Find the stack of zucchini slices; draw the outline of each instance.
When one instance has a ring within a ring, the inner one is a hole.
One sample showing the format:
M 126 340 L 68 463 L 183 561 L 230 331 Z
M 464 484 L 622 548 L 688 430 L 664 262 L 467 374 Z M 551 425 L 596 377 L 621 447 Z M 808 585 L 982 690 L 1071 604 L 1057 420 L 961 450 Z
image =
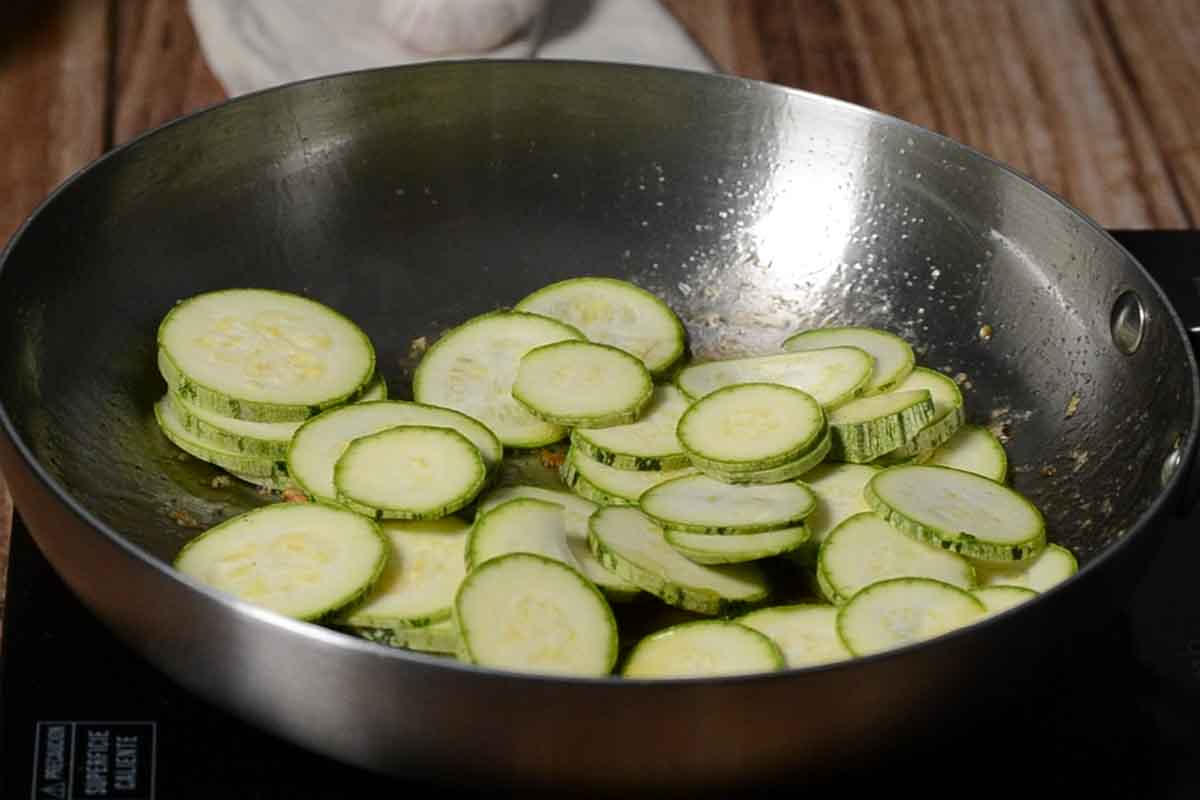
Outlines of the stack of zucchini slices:
M 918 364 L 907 341 L 873 328 L 830 327 L 796 333 L 774 354 L 687 364 L 685 327 L 665 302 L 634 284 L 607 278 L 575 278 L 551 284 L 507 308 L 475 317 L 448 331 L 428 350 L 413 376 L 413 402 L 385 401 L 369 339 L 349 321 L 314 301 L 275 292 L 235 290 L 198 296 L 175 307 L 159 329 L 159 363 L 170 390 L 155 410 L 166 436 L 187 451 L 260 485 L 290 487 L 311 501 L 285 513 L 270 505 L 225 522 L 188 544 L 175 562 L 182 571 L 252 602 L 388 644 L 516 671 L 645 679 L 768 671 L 844 660 L 930 638 L 1010 608 L 1074 573 L 1074 555 L 1048 541 L 1038 509 L 1008 486 L 1005 448 L 987 428 L 968 424 L 958 383 Z M 501 481 L 504 463 L 516 454 L 538 451 L 559 461 L 557 486 Z M 675 609 L 676 622 L 624 643 L 617 627 L 646 602 Z

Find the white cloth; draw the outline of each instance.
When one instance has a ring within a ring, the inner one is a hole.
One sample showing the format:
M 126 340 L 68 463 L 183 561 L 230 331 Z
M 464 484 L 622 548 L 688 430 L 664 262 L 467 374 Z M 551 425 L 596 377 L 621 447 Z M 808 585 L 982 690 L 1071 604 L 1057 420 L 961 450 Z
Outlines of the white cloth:
M 713 71 L 713 63 L 658 0 L 314 0 L 189 0 L 188 8 L 206 60 L 228 94 L 236 95 L 306 78 L 366 68 L 424 61 L 470 58 L 514 59 L 523 58 L 577 59 L 645 64 L 701 71 Z

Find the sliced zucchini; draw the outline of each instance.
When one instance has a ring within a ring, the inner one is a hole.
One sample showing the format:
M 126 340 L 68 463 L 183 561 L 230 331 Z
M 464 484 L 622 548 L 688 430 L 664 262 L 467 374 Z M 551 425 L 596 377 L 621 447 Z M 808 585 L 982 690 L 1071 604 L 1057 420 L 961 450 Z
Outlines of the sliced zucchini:
M 291 483 L 286 465 L 282 462 L 222 449 L 197 437 L 185 428 L 169 398 L 165 396 L 155 403 L 154 410 L 156 421 L 164 436 L 176 446 L 191 455 L 232 473 L 237 477 L 270 486 L 287 486 Z
M 1021 604 L 1038 596 L 1036 591 L 1021 587 L 1000 585 L 975 589 L 970 593 L 984 605 L 987 614 L 997 614 Z
M 258 289 L 229 289 L 196 295 L 177 304 L 161 321 L 157 334 L 159 367 L 170 388 L 194 405 L 234 418 L 259 421 L 297 421 L 316 415 L 320 410 L 357 398 L 375 372 L 375 354 L 371 341 L 356 324 L 324 304 L 287 292 Z
M 232 477 L 265 490 L 276 492 L 283 492 L 288 490 L 301 491 L 294 481 L 285 474 L 280 473 L 270 476 L 255 476 L 244 474 L 229 470 L 224 470 Z
M 799 604 L 760 609 L 740 617 L 736 621 L 769 637 L 778 645 L 784 656 L 788 667 L 797 668 L 826 664 L 849 659 L 854 657 L 842 641 L 837 630 L 838 608 L 830 605 L 808 604 Z
M 935 412 L 929 390 L 921 389 L 912 391 L 886 393 L 852 401 L 832 411 L 829 416 L 829 424 L 833 438 L 830 460 L 864 464 L 886 453 L 892 452 L 910 440 L 933 419 Z
M 785 664 L 783 653 L 771 639 L 756 630 L 731 621 L 717 620 L 703 620 L 677 625 L 655 633 L 639 641 L 631 651 L 622 670 L 623 677 L 637 679 L 700 677 L 761 673 L 781 670 Z
M 604 591 L 610 599 L 617 602 L 630 600 L 641 592 L 638 588 L 601 564 L 591 551 L 588 542 L 588 519 L 599 507 L 596 503 L 568 492 L 527 485 L 518 485 L 494 489 L 481 499 L 477 508 L 477 514 L 484 513 L 497 506 L 514 498 L 527 497 L 555 503 L 564 509 L 564 525 L 568 544 L 584 575 Z
M 845 645 L 854 655 L 863 656 L 934 638 L 955 629 L 975 623 L 986 614 L 984 604 L 968 592 L 956 586 L 927 578 L 896 578 L 872 584 L 859 592 L 839 610 L 838 631 Z
M 477 316 L 445 333 L 425 354 L 414 373 L 413 392 L 415 401 L 458 410 L 482 422 L 507 446 L 529 448 L 543 446 L 562 439 L 566 431 L 560 426 L 535 417 L 512 397 L 512 389 L 521 357 L 535 347 L 560 341 L 583 339 L 583 335 L 573 327 L 537 314 L 500 311 Z
M 830 452 L 832 444 L 832 433 L 827 429 L 815 446 L 805 452 L 795 459 L 779 466 L 753 471 L 742 471 L 728 472 L 708 467 L 699 468 L 704 474 L 726 483 L 739 484 L 770 484 L 792 481 L 805 475 L 823 462 Z
M 421 652 L 449 655 L 455 654 L 460 646 L 460 639 L 453 618 L 421 627 L 372 627 L 346 628 L 347 632 L 365 639 L 388 646 Z
M 477 448 L 465 437 L 452 429 L 424 426 L 400 426 L 356 439 L 350 443 L 334 466 L 334 480 L 338 501 L 355 511 L 382 519 L 434 519 L 448 515 L 472 502 L 485 485 L 487 471 Z
M 392 629 L 424 627 L 450 619 L 454 595 L 466 573 L 464 558 L 470 524 L 453 516 L 429 521 L 387 521 L 381 524 L 382 533 L 390 542 L 390 557 L 387 565 L 371 592 L 361 602 L 337 615 L 332 624 L 356 628 L 387 628 Z
M 857 513 L 870 510 L 863 493 L 866 484 L 878 471 L 877 467 L 869 465 L 826 463 L 818 466 L 803 475 L 803 482 L 816 496 L 816 505 L 810 516 L 806 518 L 806 524 L 811 533 L 811 539 L 795 553 L 802 563 L 815 564 L 819 547 L 831 531 L 845 520 Z
M 804 331 L 793 335 L 783 342 L 783 350 L 793 352 L 826 349 L 832 347 L 856 347 L 869 354 L 874 362 L 871 378 L 862 391 L 862 395 L 872 395 L 892 390 L 914 370 L 915 356 L 911 345 L 902 338 L 882 330 L 862 327 L 831 327 Z
M 689 466 L 689 461 L 676 435 L 676 428 L 680 418 L 691 402 L 675 387 L 669 384 L 657 386 L 650 402 L 639 419 L 631 424 L 595 429 L 577 428 L 572 431 L 571 439 L 574 446 L 595 460 L 613 467 L 626 470 L 670 470 Z
M 731 485 L 705 475 L 691 475 L 674 479 L 658 485 L 645 492 L 638 501 L 641 510 L 666 527 L 699 533 L 728 534 L 752 533 L 797 525 L 809 515 L 815 506 L 815 497 L 808 488 L 798 483 L 783 483 L 768 485 Z
M 1004 482 L 1007 474 L 1007 456 L 1004 447 L 995 435 L 985 427 L 970 425 L 965 425 L 948 442 L 936 449 L 926 463 L 935 466 L 943 466 L 971 472 L 998 482 Z
M 1017 492 L 1001 484 L 971 473 L 940 466 L 907 465 L 883 469 L 867 483 L 865 497 L 875 511 L 896 527 L 917 539 L 971 558 L 998 561 L 1019 561 L 1031 558 L 1046 546 L 1045 519 L 1036 507 Z
M 1001 586 L 1026 588 L 1038 592 L 1044 592 L 1078 572 L 1077 560 L 1071 550 L 1049 542 L 1042 551 L 1032 558 L 1018 563 L 998 563 L 982 561 L 974 562 L 981 587 L 997 587 Z
M 820 404 L 805 392 L 784 385 L 765 383 L 746 383 L 729 386 L 710 393 L 693 403 L 678 421 L 677 436 L 691 462 L 698 467 L 726 472 L 759 471 L 770 469 L 793 461 L 816 445 L 826 430 L 825 414 Z
M 569 340 L 532 348 L 521 357 L 511 395 L 528 411 L 542 420 L 568 427 L 581 426 L 599 428 L 629 424 L 636 421 L 650 401 L 653 391 L 653 378 L 640 360 L 618 348 L 588 342 Z
M 728 613 L 766 598 L 770 590 L 765 576 L 755 564 L 704 566 L 691 561 L 667 543 L 662 528 L 638 509 L 630 507 L 605 507 L 593 514 L 589 521 L 589 544 L 593 553 L 604 565 L 640 588 L 660 598 L 670 605 L 708 615 Z
M 561 505 L 544 500 L 529 498 L 516 498 L 495 506 L 477 517 L 472 528 L 465 555 L 467 570 L 473 569 L 489 559 L 515 552 L 533 553 L 559 561 L 575 569 L 581 569 L 567 544 L 564 509 Z
M 934 407 L 934 415 L 931 421 L 916 433 L 913 438 L 881 457 L 880 461 L 886 466 L 905 460 L 917 459 L 923 463 L 928 461 L 934 450 L 947 442 L 955 435 L 965 422 L 964 400 L 957 383 L 951 378 L 936 371 L 917 366 L 896 388 L 896 392 L 928 390 Z
M 460 635 L 464 659 L 483 666 L 543 674 L 599 676 L 611 674 L 618 654 L 617 626 L 611 610 L 600 591 L 577 571 L 559 561 L 528 553 L 512 553 L 485 561 L 467 574 L 456 596 L 454 618 Z
M 697 473 L 695 469 L 688 468 L 665 471 L 641 471 L 612 468 L 592 458 L 572 445 L 563 461 L 561 472 L 563 482 L 580 494 L 598 503 L 619 505 L 636 504 L 642 493 L 654 486 L 674 478 Z
M 819 585 L 827 600 L 835 604 L 843 604 L 864 587 L 885 579 L 901 577 L 921 577 L 935 579 L 966 589 L 976 586 L 974 571 L 967 559 L 905 535 L 874 514 L 863 512 L 850 517 L 831 532 L 820 547 L 817 570 Z
M 800 525 L 770 531 L 733 536 L 718 536 L 667 529 L 665 533 L 666 541 L 673 547 L 689 559 L 699 564 L 731 564 L 759 560 L 794 551 L 806 542 L 810 535 L 806 526 Z
M 478 450 L 490 473 L 497 469 L 503 456 L 503 447 L 493 434 L 478 421 L 457 411 L 413 402 L 385 401 L 360 403 L 332 409 L 305 423 L 295 434 L 288 452 L 288 470 L 311 496 L 330 501 L 335 501 L 334 465 L 352 440 L 398 426 L 409 425 L 449 428 L 465 436 Z
M 374 522 L 344 509 L 324 505 L 279 503 L 260 507 L 236 516 L 208 530 L 185 545 L 172 564 L 184 574 L 246 602 L 301 620 L 318 620 L 353 603 L 373 588 L 388 560 L 389 546 Z
M 870 379 L 873 367 L 873 358 L 859 348 L 836 347 L 820 350 L 724 360 L 695 364 L 680 371 L 675 381 L 678 387 L 694 401 L 732 384 L 763 382 L 786 385 L 808 393 L 827 409 L 831 409 L 857 396 Z
M 673 311 L 655 295 L 627 281 L 602 277 L 569 278 L 541 288 L 523 299 L 516 305 L 516 310 L 536 313 L 562 321 L 578 329 L 591 341 L 617 347 L 642 360 L 648 370 L 655 374 L 663 374 L 681 357 L 685 349 L 686 335 L 684 327 Z

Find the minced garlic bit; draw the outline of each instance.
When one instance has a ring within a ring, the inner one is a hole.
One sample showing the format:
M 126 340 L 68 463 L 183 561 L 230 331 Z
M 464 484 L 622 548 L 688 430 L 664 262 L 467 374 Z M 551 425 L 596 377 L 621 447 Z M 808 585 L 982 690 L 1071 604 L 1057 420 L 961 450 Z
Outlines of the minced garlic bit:
M 413 339 L 410 345 L 408 356 L 411 360 L 418 358 L 424 354 L 428 347 L 427 337 L 422 336 Z
M 282 491 L 282 498 L 284 502 L 295 503 L 304 503 L 308 502 L 308 496 L 302 491 L 294 487 L 290 487 Z
M 1077 412 L 1080 402 L 1080 398 L 1078 393 L 1073 393 L 1067 405 L 1064 418 L 1069 419 L 1073 417 Z
M 987 341 L 991 339 L 993 334 L 993 327 L 989 324 L 985 324 L 980 327 L 979 335 L 982 340 Z

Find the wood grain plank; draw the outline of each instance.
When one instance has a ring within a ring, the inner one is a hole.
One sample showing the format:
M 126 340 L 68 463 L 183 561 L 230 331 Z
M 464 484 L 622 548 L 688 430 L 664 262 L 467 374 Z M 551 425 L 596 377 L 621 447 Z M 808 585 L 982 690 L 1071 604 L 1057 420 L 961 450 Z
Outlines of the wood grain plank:
M 117 4 L 116 70 L 114 86 L 113 142 L 120 144 L 157 125 L 225 99 L 225 92 L 205 61 L 187 11 L 187 0 L 141 0 Z
M 1103 0 L 1101 11 L 1120 54 L 1120 67 L 1134 82 L 1134 90 L 1166 162 L 1170 165 L 1173 185 L 1188 213 L 1192 224 L 1200 223 L 1200 126 L 1197 121 L 1200 110 L 1200 4 L 1193 0 L 1156 0 L 1151 14 L 1140 0 Z
M 699 45 L 705 49 L 721 71 L 753 79 L 766 79 L 766 65 L 759 36 L 743 0 L 661 0 L 662 4 L 677 18 Z
M 4 26 L 0 30 L 0 130 L 4 131 L 5 146 L 0 152 L 0 243 L 7 240 L 30 212 L 64 179 L 102 153 L 105 141 L 106 88 L 110 54 L 108 3 L 91 0 L 57 0 L 43 3 L 21 3 L 6 6 Z M 3 619 L 3 594 L 12 515 L 12 500 L 0 476 L 0 626 Z

